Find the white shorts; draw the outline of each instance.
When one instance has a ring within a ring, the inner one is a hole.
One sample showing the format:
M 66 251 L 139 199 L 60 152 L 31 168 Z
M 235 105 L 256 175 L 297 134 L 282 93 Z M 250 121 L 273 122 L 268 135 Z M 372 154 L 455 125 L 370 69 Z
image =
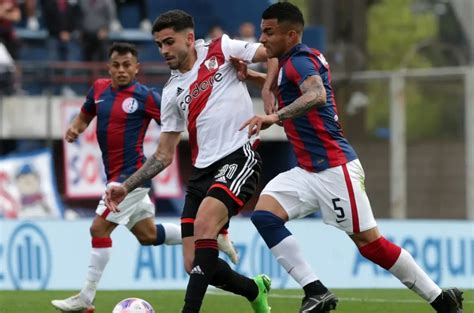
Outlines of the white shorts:
M 307 171 L 299 167 L 294 168 L 278 175 L 267 184 L 261 194 L 269 195 L 276 199 L 288 214 L 290 220 L 303 217 L 320 209 L 325 223 L 343 230 L 349 234 L 358 233 L 372 228 L 376 226 L 369 200 L 366 193 L 364 183 L 365 175 L 358 158 L 346 164 L 315 173 Z
M 113 223 L 124 225 L 130 230 L 136 223 L 144 219 L 155 216 L 155 207 L 148 196 L 149 188 L 137 188 L 128 194 L 125 198 L 119 205 L 120 212 L 115 213 L 110 211 L 105 205 L 104 199 L 105 195 L 103 196 L 98 205 L 96 210 L 96 214 Z

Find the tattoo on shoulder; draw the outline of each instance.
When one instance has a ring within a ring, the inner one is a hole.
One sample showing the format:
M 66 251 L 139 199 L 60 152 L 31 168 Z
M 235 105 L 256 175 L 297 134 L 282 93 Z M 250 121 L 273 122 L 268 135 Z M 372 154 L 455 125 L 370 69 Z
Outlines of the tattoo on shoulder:
M 147 180 L 152 178 L 162 171 L 165 167 L 164 163 L 160 160 L 156 158 L 155 154 L 152 154 L 147 160 L 142 167 L 126 180 L 123 185 L 129 192 L 135 189 L 143 184 Z

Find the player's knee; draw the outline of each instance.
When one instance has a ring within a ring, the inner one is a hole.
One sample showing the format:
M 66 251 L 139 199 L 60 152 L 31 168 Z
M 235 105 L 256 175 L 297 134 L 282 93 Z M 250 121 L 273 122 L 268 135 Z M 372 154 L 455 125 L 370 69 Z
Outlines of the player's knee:
M 99 238 L 104 237 L 104 232 L 102 228 L 100 226 L 93 223 L 90 227 L 90 229 L 89 229 L 91 237 L 95 238 Z
M 136 237 L 140 244 L 145 246 L 149 245 L 153 245 L 156 243 L 157 239 L 155 235 L 153 234 L 140 234 L 136 236 Z
M 285 222 L 280 218 L 269 211 L 257 210 L 252 213 L 251 218 L 252 223 L 254 224 L 257 229 L 272 227 L 278 227 L 283 226 Z
M 194 235 L 196 239 L 211 238 L 216 235 L 219 231 L 219 230 L 215 224 L 214 221 L 206 219 L 196 219 L 194 223 Z

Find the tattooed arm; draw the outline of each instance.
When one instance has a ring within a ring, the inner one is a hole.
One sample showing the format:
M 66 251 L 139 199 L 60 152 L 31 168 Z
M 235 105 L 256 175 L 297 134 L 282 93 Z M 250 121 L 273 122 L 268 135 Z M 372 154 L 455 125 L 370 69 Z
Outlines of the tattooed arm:
M 172 162 L 175 150 L 180 138 L 180 132 L 162 132 L 160 135 L 160 141 L 156 152 L 146 161 L 144 165 L 127 179 L 123 184 L 110 186 L 106 192 L 106 197 L 105 201 L 106 205 L 112 212 L 119 212 L 118 205 L 124 199 L 127 194 L 141 185 L 147 180 L 155 176 L 168 166 Z
M 129 192 L 135 189 L 144 183 L 143 182 L 155 176 L 168 166 L 169 163 L 163 159 L 157 157 L 154 153 L 143 165 L 140 169 L 131 176 L 123 183 L 123 187 Z
M 294 118 L 302 115 L 306 113 L 314 107 L 324 105 L 326 102 L 326 92 L 322 80 L 320 76 L 315 75 L 313 76 L 309 76 L 300 86 L 300 88 L 302 95 L 289 105 L 279 110 L 275 113 L 267 115 L 256 115 L 242 124 L 240 130 L 241 130 L 248 126 L 248 134 L 249 138 L 254 134 L 258 135 L 261 129 L 265 129 L 269 127 L 273 124 L 288 119 Z
M 300 116 L 306 113 L 311 109 L 316 106 L 321 106 L 326 104 L 326 91 L 323 84 L 322 80 L 320 76 L 310 76 L 300 85 L 300 89 L 303 94 L 293 102 L 287 106 L 281 109 L 276 112 L 279 122 L 288 119 Z

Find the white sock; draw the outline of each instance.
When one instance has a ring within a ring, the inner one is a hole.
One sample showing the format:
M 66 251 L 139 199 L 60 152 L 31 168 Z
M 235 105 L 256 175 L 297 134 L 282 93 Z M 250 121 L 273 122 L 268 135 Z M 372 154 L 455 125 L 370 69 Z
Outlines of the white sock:
M 308 283 L 319 280 L 307 261 L 305 260 L 297 242 L 294 236 L 290 235 L 273 247 L 272 246 L 271 251 L 278 261 L 293 278 L 297 282 L 303 287 L 307 285 Z
M 90 262 L 86 278 L 86 282 L 80 293 L 87 301 L 91 303 L 95 297 L 97 286 L 100 280 L 104 270 L 110 258 L 112 248 L 92 248 Z
M 164 243 L 167 245 L 173 245 L 182 244 L 181 230 L 181 226 L 171 223 L 162 223 L 162 225 L 165 231 L 165 239 Z
M 419 266 L 414 260 L 412 256 L 403 248 L 399 257 L 393 266 L 389 270 L 393 275 L 399 279 L 402 283 L 421 297 L 430 303 L 435 300 L 437 296 L 441 294 L 442 290 L 431 279 Z

